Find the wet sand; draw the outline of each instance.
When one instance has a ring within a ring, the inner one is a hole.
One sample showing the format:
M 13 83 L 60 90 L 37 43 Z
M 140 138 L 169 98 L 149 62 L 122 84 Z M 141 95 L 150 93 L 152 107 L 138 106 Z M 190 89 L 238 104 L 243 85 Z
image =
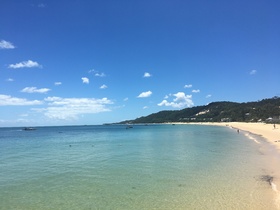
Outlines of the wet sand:
M 276 209 L 280 209 L 280 169 L 279 165 L 280 159 L 280 124 L 253 123 L 237 122 L 217 122 L 215 123 L 171 123 L 174 124 L 191 124 L 215 126 L 225 126 L 236 130 L 237 133 L 243 134 L 252 140 L 259 144 L 261 143 L 255 138 L 251 134 L 257 135 L 265 139 L 275 149 L 271 150 L 267 150 L 267 147 L 265 147 L 266 153 L 269 154 L 270 160 L 267 167 L 271 169 L 268 175 L 263 175 L 263 181 L 267 181 L 270 185 L 275 194 L 274 193 L 274 198 L 272 198 L 276 206 Z
M 259 123 L 255 123 L 235 122 L 230 122 L 228 123 L 202 123 L 208 125 L 228 126 L 229 126 L 237 130 L 237 131 L 240 130 L 245 131 L 261 136 L 267 140 L 267 141 L 275 146 L 279 153 L 280 153 L 280 125 L 276 123 L 274 128 L 274 124 Z

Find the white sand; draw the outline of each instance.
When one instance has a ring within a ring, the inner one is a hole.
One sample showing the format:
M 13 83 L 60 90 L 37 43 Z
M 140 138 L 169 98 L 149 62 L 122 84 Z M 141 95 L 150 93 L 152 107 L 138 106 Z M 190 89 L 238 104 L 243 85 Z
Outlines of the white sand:
M 170 124 L 194 124 L 207 125 L 224 126 L 228 126 L 237 129 L 241 131 L 245 131 L 261 136 L 267 140 L 269 142 L 274 145 L 279 152 L 280 154 L 280 124 L 275 124 L 275 128 L 274 129 L 274 124 L 258 123 L 235 122 L 220 122 L 222 123 L 217 122 L 213 123 L 209 122 L 210 123 L 167 123 Z
M 274 124 L 256 123 L 233 122 L 231 122 L 229 123 L 207 123 L 210 125 L 229 126 L 233 127 L 233 128 L 245 131 L 262 136 L 264 138 L 269 142 L 275 146 L 280 153 L 280 126 L 279 124 L 275 124 L 275 128 L 274 129 Z

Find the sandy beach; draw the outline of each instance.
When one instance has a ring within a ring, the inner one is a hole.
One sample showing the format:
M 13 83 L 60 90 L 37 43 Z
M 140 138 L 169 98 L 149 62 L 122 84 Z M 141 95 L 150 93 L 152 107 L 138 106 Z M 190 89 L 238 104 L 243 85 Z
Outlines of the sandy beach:
M 280 209 L 280 170 L 279 166 L 280 144 L 280 125 L 278 124 L 255 123 L 234 122 L 230 122 L 232 123 L 211 123 L 212 125 L 225 126 L 229 126 L 237 130 L 237 132 L 245 133 L 251 133 L 256 134 L 263 137 L 264 138 L 275 147 L 276 150 L 279 155 L 275 156 L 271 156 L 270 164 L 269 164 L 272 170 L 271 171 L 272 174 L 270 174 L 272 178 L 270 181 L 270 184 L 272 188 L 275 193 L 274 201 L 277 207 L 277 209 Z
M 224 126 L 230 127 L 240 131 L 252 133 L 261 136 L 267 140 L 267 141 L 276 146 L 277 149 L 280 153 L 280 124 L 276 124 L 256 123 L 236 122 L 215 122 L 213 123 L 209 122 L 207 123 L 167 123 L 170 124 L 188 124 L 205 125 Z
M 240 131 L 241 132 L 246 132 L 258 135 L 264 138 L 270 143 L 275 146 L 279 153 L 280 155 L 280 124 L 276 124 L 256 123 L 236 122 L 207 122 L 205 123 L 167 123 L 170 124 L 191 124 L 204 125 L 221 126 L 225 126 L 233 128 Z
M 237 130 L 243 131 L 244 132 L 245 131 L 261 136 L 267 140 L 269 142 L 275 146 L 279 153 L 280 153 L 280 125 L 276 123 L 274 128 L 274 124 L 259 123 L 255 123 L 235 122 L 230 122 L 228 123 L 205 123 L 203 124 L 212 125 L 225 126 L 229 126 Z
M 275 197 L 273 199 L 278 210 L 279 208 L 280 210 L 280 169 L 279 165 L 280 149 L 280 124 L 253 123 L 239 122 L 218 122 L 214 123 L 189 123 L 192 124 L 196 124 L 214 126 L 224 126 L 228 127 L 232 129 L 236 129 L 237 132 L 241 134 L 248 135 L 248 137 L 253 139 L 256 143 L 260 143 L 254 138 L 252 138 L 250 134 L 253 134 L 258 135 L 262 137 L 275 148 L 278 155 L 270 156 L 270 159 L 269 166 L 271 169 L 269 175 L 272 179 L 269 181 L 272 188 L 275 193 Z M 180 124 L 182 123 L 177 123 Z
M 280 124 L 276 124 L 256 123 L 236 122 L 208 122 L 204 123 L 171 123 L 174 124 L 194 124 L 199 125 L 220 126 L 225 126 L 234 129 L 241 134 L 242 133 L 246 135 L 251 133 L 262 137 L 267 140 L 270 144 L 274 146 L 279 155 L 280 155 Z M 280 172 L 279 170 L 279 174 L 280 176 Z

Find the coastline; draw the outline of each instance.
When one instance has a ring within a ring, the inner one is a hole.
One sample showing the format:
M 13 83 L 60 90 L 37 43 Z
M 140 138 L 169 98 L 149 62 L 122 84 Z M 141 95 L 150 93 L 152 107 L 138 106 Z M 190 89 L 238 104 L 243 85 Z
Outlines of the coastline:
M 249 138 L 253 140 L 257 143 L 259 144 L 259 143 L 256 139 L 251 137 L 249 133 L 254 134 L 260 136 L 266 140 L 275 150 L 276 154 L 272 155 L 268 155 L 270 156 L 270 161 L 267 166 L 271 169 L 268 182 L 275 193 L 275 197 L 273 199 L 277 209 L 280 209 L 280 192 L 279 188 L 280 184 L 280 170 L 279 166 L 280 156 L 280 125 L 278 124 L 255 123 L 237 122 L 230 122 L 228 123 L 212 123 L 209 125 L 223 126 L 232 127 L 230 128 L 236 129 L 238 133 L 241 131 Z M 268 151 L 269 154 L 273 151 Z M 206 124 L 208 123 L 203 123 Z
M 275 124 L 257 123 L 235 122 L 203 122 L 201 123 L 167 123 L 170 124 L 188 124 L 199 125 L 218 126 L 227 127 L 235 130 L 239 133 L 245 135 L 249 138 L 253 140 L 258 144 L 261 144 L 258 140 L 249 134 L 253 134 L 261 137 L 266 140 L 266 142 L 272 146 L 273 150 L 268 150 L 266 151 L 269 156 L 268 168 L 271 169 L 268 176 L 269 180 L 265 180 L 270 184 L 272 190 L 275 192 L 275 196 L 273 199 L 277 209 L 280 209 L 280 169 L 279 165 L 280 159 L 280 124 Z
M 218 123 L 201 123 L 199 124 L 209 125 L 222 126 L 226 126 L 234 128 L 234 129 L 242 131 L 251 133 L 262 137 L 268 141 L 266 142 L 268 142 L 274 146 L 280 155 L 280 126 L 279 124 L 275 124 L 275 128 L 274 129 L 274 124 L 258 123 L 235 122 L 224 122 L 220 123 L 216 122 Z
M 188 124 L 201 125 L 220 126 L 231 127 L 231 128 L 242 131 L 251 133 L 262 137 L 265 139 L 275 147 L 279 154 L 280 154 L 280 124 L 275 124 L 275 128 L 274 129 L 274 124 L 258 123 L 235 122 L 211 122 L 191 123 L 178 123 L 174 122 L 176 123 L 165 123 L 168 124 Z

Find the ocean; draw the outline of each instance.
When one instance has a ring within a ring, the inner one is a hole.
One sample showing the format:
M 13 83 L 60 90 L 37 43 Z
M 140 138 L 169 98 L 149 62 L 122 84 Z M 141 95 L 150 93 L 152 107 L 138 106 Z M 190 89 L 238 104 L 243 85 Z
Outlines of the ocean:
M 272 158 L 276 158 L 274 149 L 262 138 L 251 134 L 239 133 L 228 127 L 197 125 L 135 125 L 127 130 L 125 125 L 101 125 L 99 126 L 72 126 L 38 127 L 33 131 L 24 131 L 20 128 L 0 128 L 0 209 L 6 210 L 27 209 L 41 210 L 51 209 L 162 209 L 278 209 L 277 191 L 273 187 L 273 177 L 275 173 L 275 166 L 271 163 Z

